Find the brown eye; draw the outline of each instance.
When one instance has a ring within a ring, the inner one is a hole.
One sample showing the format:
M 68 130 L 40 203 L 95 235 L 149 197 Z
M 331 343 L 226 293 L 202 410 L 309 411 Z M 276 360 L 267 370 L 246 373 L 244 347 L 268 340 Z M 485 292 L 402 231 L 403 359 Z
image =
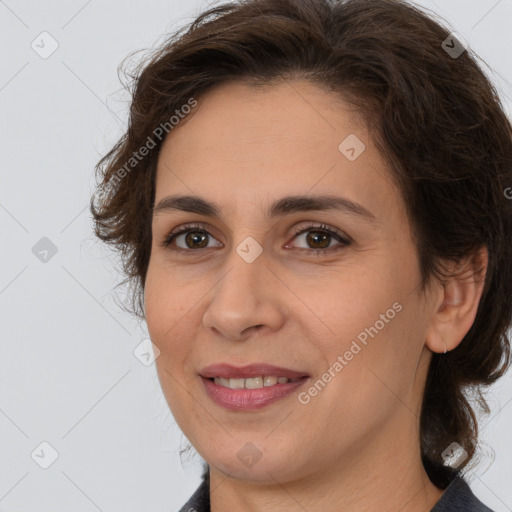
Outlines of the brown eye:
M 187 247 L 192 248 L 204 248 L 207 244 L 207 239 L 208 235 L 204 232 L 194 231 L 190 231 L 185 234 L 184 240 Z
M 331 235 L 325 232 L 317 231 L 309 231 L 306 239 L 307 243 L 315 248 L 326 248 L 329 246 L 329 242 L 332 237 Z
M 209 245 L 209 238 L 215 240 L 210 233 L 199 226 L 195 226 L 185 226 L 177 232 L 171 232 L 165 239 L 162 244 L 166 248 L 171 246 L 174 243 L 176 250 L 184 250 L 184 251 L 197 249 L 201 249 L 218 246 L 219 245 Z
M 294 239 L 302 237 L 307 246 L 305 247 L 299 247 L 299 249 L 317 253 L 320 254 L 327 252 L 329 250 L 336 250 L 344 247 L 350 245 L 351 241 L 348 237 L 342 235 L 336 231 L 331 229 L 324 225 L 311 225 L 300 230 L 295 234 Z M 340 242 L 333 246 L 331 244 L 332 240 Z

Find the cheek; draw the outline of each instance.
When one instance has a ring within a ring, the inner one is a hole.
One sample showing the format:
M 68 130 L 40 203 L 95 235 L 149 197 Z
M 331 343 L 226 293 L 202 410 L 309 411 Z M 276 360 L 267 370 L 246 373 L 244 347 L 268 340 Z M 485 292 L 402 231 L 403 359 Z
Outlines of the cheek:
M 361 334 L 360 338 L 364 341 L 365 334 L 369 337 L 367 330 L 378 321 L 379 332 L 385 333 L 394 316 L 398 316 L 393 308 L 393 303 L 399 301 L 402 295 L 400 283 L 388 277 L 391 273 L 389 268 L 385 267 L 379 268 L 374 264 L 369 268 L 361 264 L 359 267 L 354 266 L 342 275 L 332 275 L 326 282 L 326 288 L 322 294 L 318 293 L 311 302 L 315 305 L 315 311 L 330 329 L 330 338 L 334 341 L 328 345 L 338 353 L 342 350 L 347 350 L 351 340 Z M 383 323 L 380 319 L 382 314 L 391 319 L 388 323 Z
M 183 326 L 189 321 L 188 316 L 194 312 L 186 313 L 193 307 L 187 303 L 186 299 L 188 295 L 174 285 L 172 278 L 164 272 L 160 272 L 156 267 L 150 265 L 145 284 L 144 300 L 145 308 L 145 318 L 149 334 L 152 341 L 159 349 L 161 353 L 157 360 L 157 365 L 164 366 L 170 370 L 172 366 L 182 368 L 182 363 L 186 355 L 186 348 L 190 346 L 183 330 Z
M 148 327 L 156 336 L 161 337 L 164 333 L 168 331 L 172 333 L 180 318 L 184 317 L 187 311 L 190 307 L 187 303 L 187 298 L 189 295 L 176 276 L 176 272 L 172 269 L 167 268 L 152 257 L 149 264 L 145 284 L 144 298 L 145 306 L 146 320 Z
M 411 379 L 409 368 L 414 372 L 415 360 L 421 350 L 421 326 L 418 322 L 418 313 L 411 290 L 414 284 L 414 277 L 404 272 L 398 272 L 391 264 L 370 272 L 361 268 L 346 276 L 340 285 L 316 303 L 318 315 L 328 325 L 330 333 L 326 338 L 312 332 L 312 339 L 321 354 L 326 369 L 331 367 L 342 358 L 342 370 L 338 364 L 336 383 L 332 388 L 342 392 L 343 400 L 350 402 L 354 399 L 354 409 L 361 400 L 369 406 L 372 402 L 378 408 L 379 401 L 376 397 L 391 393 L 379 379 L 382 379 L 392 390 L 397 390 Z
M 200 421 L 195 416 L 195 411 L 187 411 L 190 399 L 186 391 L 191 388 L 191 381 L 196 375 L 190 364 L 193 331 L 186 328 L 193 316 L 193 305 L 186 302 L 187 292 L 172 286 L 172 279 L 150 267 L 146 278 L 144 298 L 145 302 L 146 322 L 150 338 L 160 351 L 159 357 L 155 361 L 157 373 L 164 396 L 175 419 L 182 429 L 187 429 L 190 421 Z

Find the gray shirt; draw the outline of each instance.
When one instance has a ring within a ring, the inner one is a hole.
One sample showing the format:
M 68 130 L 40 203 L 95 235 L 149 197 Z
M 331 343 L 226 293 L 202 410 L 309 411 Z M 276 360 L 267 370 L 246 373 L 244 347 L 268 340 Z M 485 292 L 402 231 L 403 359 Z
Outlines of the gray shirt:
M 462 476 L 456 476 L 444 491 L 441 497 L 431 510 L 430 512 L 494 512 L 475 497 L 469 486 Z M 178 512 L 210 512 L 209 485 L 209 479 L 205 479 L 187 502 Z

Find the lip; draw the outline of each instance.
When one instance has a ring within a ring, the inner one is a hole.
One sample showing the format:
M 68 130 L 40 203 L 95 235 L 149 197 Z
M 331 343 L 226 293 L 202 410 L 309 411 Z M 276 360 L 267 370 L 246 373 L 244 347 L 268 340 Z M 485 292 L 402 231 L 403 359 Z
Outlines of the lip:
M 294 381 L 256 389 L 232 389 L 217 384 L 208 378 L 201 377 L 206 393 L 214 403 L 229 410 L 245 411 L 258 410 L 286 397 L 299 388 L 303 386 L 310 377 L 304 377 L 298 380 Z
M 216 377 L 229 378 L 248 378 L 262 376 L 288 377 L 290 380 L 294 380 L 309 376 L 307 372 L 297 371 L 282 367 L 261 363 L 252 364 L 239 367 L 228 364 L 222 363 L 205 367 L 199 372 L 202 377 L 208 379 Z
M 310 379 L 307 373 L 261 363 L 238 367 L 227 364 L 216 364 L 203 369 L 200 374 L 206 393 L 213 402 L 220 406 L 229 410 L 245 411 L 261 409 L 275 402 L 284 398 L 305 384 Z M 232 389 L 217 384 L 211 379 L 215 377 L 230 378 L 248 378 L 266 376 L 287 377 L 293 381 L 256 389 Z

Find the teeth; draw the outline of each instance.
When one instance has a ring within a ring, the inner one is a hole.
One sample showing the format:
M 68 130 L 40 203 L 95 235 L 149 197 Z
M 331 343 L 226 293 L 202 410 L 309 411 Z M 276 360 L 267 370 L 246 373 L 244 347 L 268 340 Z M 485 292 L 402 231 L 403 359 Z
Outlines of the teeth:
M 278 383 L 278 378 L 273 376 L 266 376 L 263 378 L 263 382 L 264 386 L 270 386 L 274 385 Z
M 253 378 L 249 378 L 245 379 L 245 388 L 248 389 L 253 389 L 262 388 L 263 386 L 263 377 L 255 377 Z
M 241 378 L 239 379 L 229 379 L 229 387 L 233 389 L 243 389 L 245 386 L 245 379 Z
M 280 384 L 290 382 L 290 379 L 285 377 L 265 376 L 257 376 L 259 377 L 247 378 L 248 379 L 241 378 L 229 379 L 218 377 L 214 377 L 214 383 L 226 387 L 233 389 L 257 389 L 274 385 L 279 383 Z

